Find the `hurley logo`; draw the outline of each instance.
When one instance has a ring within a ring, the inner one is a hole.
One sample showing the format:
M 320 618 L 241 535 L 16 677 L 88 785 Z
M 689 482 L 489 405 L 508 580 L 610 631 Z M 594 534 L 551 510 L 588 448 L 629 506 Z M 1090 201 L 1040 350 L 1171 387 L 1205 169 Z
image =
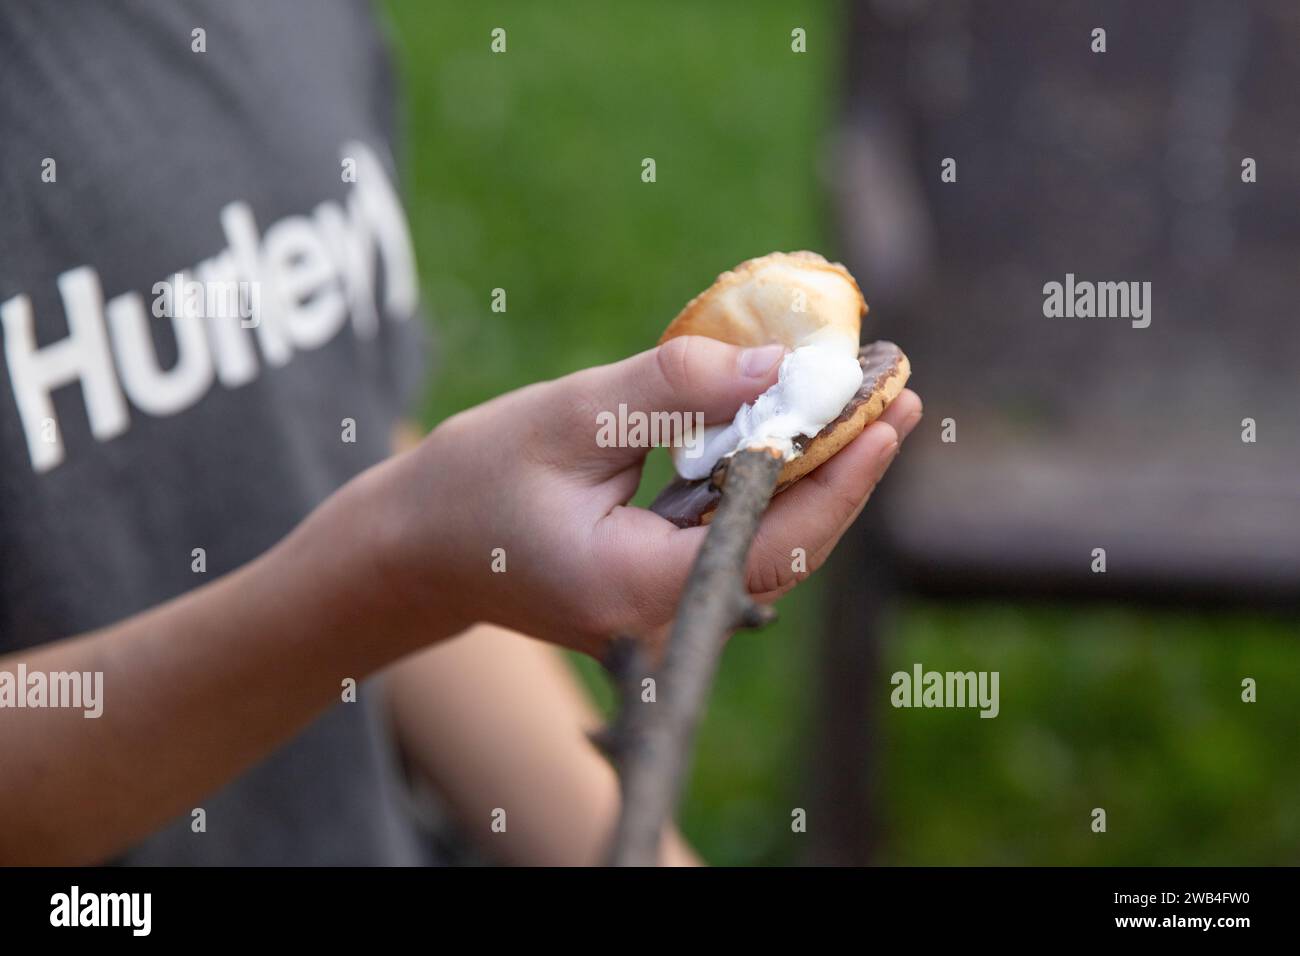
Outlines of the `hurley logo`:
M 98 272 L 83 264 L 58 275 L 57 284 L 67 321 L 68 336 L 39 346 L 30 296 L 21 293 L 0 304 L 5 358 L 34 471 L 44 472 L 62 463 L 66 454 L 52 397 L 56 388 L 80 384 L 92 435 L 101 442 L 111 440 L 130 428 L 131 406 L 148 415 L 171 416 L 194 406 L 217 383 L 231 390 L 254 380 L 265 366 L 284 366 L 299 351 L 321 348 L 350 323 L 357 338 L 372 339 L 378 331 L 375 296 L 377 258 L 383 262 L 384 310 L 391 319 L 404 320 L 414 313 L 417 297 L 414 257 L 403 209 L 378 157 L 364 144 L 350 141 L 341 152 L 356 163 L 355 184 L 345 203 L 322 201 L 310 215 L 291 215 L 259 230 L 250 206 L 239 200 L 222 208 L 219 222 L 227 246 L 183 274 L 154 283 L 152 308 L 137 291 L 127 291 L 105 302 Z M 169 369 L 162 369 L 152 339 L 150 315 L 170 320 L 179 356 Z

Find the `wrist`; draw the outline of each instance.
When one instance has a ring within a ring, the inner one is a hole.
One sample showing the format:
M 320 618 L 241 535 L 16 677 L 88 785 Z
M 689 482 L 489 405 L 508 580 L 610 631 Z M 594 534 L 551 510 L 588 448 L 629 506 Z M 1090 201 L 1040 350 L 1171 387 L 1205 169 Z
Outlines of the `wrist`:
M 432 491 L 420 501 L 412 500 L 411 489 L 427 485 L 416 466 L 415 451 L 391 458 L 361 474 L 337 493 L 341 540 L 353 543 L 357 560 L 355 588 L 375 624 L 408 651 L 459 633 L 475 622 L 461 590 L 455 586 L 450 572 L 453 561 L 441 550 L 446 543 L 428 529 L 438 526 L 437 510 L 444 505 Z
M 417 591 L 405 552 L 413 530 L 399 512 L 389 468 L 399 460 L 391 459 L 361 473 L 325 500 L 268 558 L 286 567 L 302 589 L 301 594 L 283 593 L 286 603 L 297 608 L 319 654 L 336 656 L 359 673 L 369 673 L 421 647 L 459 631 L 458 616 L 429 589 Z

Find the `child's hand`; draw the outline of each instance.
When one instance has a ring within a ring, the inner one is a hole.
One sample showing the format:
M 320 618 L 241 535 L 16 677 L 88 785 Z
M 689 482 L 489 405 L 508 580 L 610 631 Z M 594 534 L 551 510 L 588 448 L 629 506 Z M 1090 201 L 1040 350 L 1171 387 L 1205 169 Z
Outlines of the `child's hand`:
M 682 337 L 626 360 L 518 390 L 446 420 L 417 448 L 388 464 L 379 486 L 388 527 L 389 566 L 405 599 L 421 613 L 462 622 L 489 621 L 597 655 L 615 632 L 649 633 L 670 620 L 706 528 L 679 529 L 649 511 L 625 506 L 637 489 L 647 449 L 598 447 L 598 413 L 627 411 L 703 413 L 705 422 L 725 421 L 775 381 L 781 346 L 744 350 L 707 338 Z M 882 417 L 835 457 L 773 501 L 763 520 L 748 561 L 750 591 L 771 600 L 794 585 L 792 549 L 804 548 L 809 572 L 819 566 L 854 519 L 922 412 L 918 396 L 905 390 Z

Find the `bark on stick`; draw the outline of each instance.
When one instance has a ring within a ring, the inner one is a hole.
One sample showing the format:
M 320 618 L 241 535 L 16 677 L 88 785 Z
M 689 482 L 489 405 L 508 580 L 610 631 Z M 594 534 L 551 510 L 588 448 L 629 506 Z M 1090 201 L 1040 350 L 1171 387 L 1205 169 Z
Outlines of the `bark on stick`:
M 648 657 L 628 638 L 617 639 L 609 664 L 623 688 L 622 711 L 609 741 L 619 766 L 623 803 L 610 855 L 612 866 L 651 866 L 658 861 L 661 835 L 675 811 L 692 750 L 692 740 L 726 640 L 734 629 L 760 627 L 776 617 L 772 608 L 754 603 L 744 582 L 747 557 L 760 520 L 771 497 L 783 460 L 767 450 L 742 450 L 731 459 L 724 481 L 721 499 L 688 580 L 662 664 L 655 676 L 655 702 L 642 702 L 642 680 L 649 675 Z

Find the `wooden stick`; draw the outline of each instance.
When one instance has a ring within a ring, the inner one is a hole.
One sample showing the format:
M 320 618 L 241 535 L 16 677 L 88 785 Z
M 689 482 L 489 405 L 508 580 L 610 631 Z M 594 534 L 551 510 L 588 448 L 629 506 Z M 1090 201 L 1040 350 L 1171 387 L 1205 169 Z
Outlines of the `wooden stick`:
M 676 809 L 691 752 L 693 736 L 727 638 L 735 629 L 760 627 L 775 618 L 774 609 L 753 602 L 744 583 L 747 557 L 762 515 L 772 495 L 782 463 L 780 455 L 766 450 L 744 450 L 733 456 L 726 473 L 720 502 L 687 583 L 662 665 L 655 677 L 655 702 L 642 702 L 642 683 L 651 668 L 643 648 L 630 638 L 617 638 L 607 663 L 622 687 L 622 708 L 619 719 L 606 741 L 619 768 L 623 802 L 610 856 L 611 866 L 650 866 L 658 863 L 661 835 Z

